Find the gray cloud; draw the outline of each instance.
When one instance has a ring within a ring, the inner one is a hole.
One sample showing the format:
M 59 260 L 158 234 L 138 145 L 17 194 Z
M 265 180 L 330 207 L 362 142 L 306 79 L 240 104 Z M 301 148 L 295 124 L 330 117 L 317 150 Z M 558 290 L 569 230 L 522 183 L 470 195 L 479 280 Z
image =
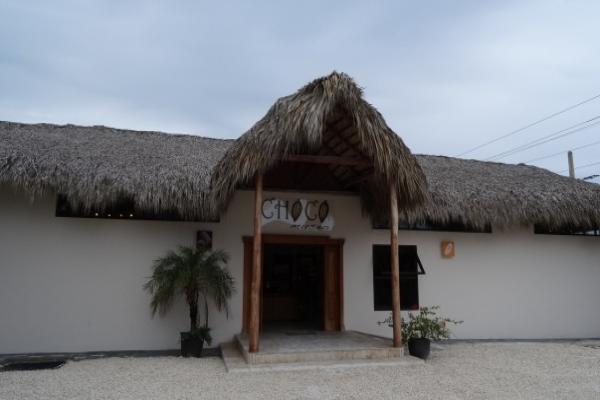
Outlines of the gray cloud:
M 388 121 L 415 152 L 453 155 L 600 92 L 599 4 L 593 1 L 431 2 L 306 2 L 233 2 L 64 1 L 14 2 L 0 0 L 0 119 L 27 122 L 101 124 L 125 128 L 162 130 L 220 137 L 237 137 L 259 119 L 276 98 L 290 93 L 308 81 L 336 69 L 351 74 L 365 89 L 367 99 L 380 109 Z M 600 101 L 596 101 L 468 156 L 484 158 L 599 114 Z M 599 140 L 600 126 L 502 160 L 519 162 Z M 600 146 L 576 152 L 577 165 L 600 161 Z M 566 156 L 543 160 L 538 164 L 556 171 L 566 167 Z M 577 171 L 581 177 L 598 171 L 592 168 Z

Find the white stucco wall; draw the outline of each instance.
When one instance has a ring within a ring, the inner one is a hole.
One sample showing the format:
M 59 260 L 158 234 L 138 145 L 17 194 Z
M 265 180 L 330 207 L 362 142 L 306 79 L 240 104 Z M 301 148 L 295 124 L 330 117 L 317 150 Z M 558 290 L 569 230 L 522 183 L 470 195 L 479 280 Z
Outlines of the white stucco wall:
M 253 192 L 238 192 L 220 223 L 212 224 L 156 221 L 104 220 L 54 217 L 54 196 L 31 203 L 26 197 L 6 188 L 0 188 L 0 353 L 78 351 L 171 349 L 178 347 L 178 332 L 188 328 L 185 305 L 179 304 L 164 318 L 150 318 L 149 297 L 141 287 L 150 273 L 153 260 L 178 245 L 192 245 L 198 229 L 212 229 L 214 247 L 227 250 L 231 257 L 229 267 L 237 281 L 238 291 L 232 300 L 230 317 L 211 311 L 211 322 L 215 343 L 229 339 L 241 329 L 243 258 L 242 236 L 252 233 Z M 443 314 L 466 321 L 454 330 L 456 338 L 559 338 L 600 337 L 600 320 L 596 316 L 600 300 L 600 238 L 534 235 L 528 227 L 510 231 L 482 234 L 400 231 L 400 244 L 416 244 L 427 274 L 420 278 L 420 305 L 441 305 Z M 373 311 L 371 245 L 389 243 L 389 233 L 384 230 L 373 230 L 368 219 L 362 217 L 358 198 L 320 194 L 296 195 L 282 192 L 278 197 L 289 198 L 328 199 L 337 224 L 330 236 L 344 239 L 344 320 L 345 328 L 389 336 L 390 329 L 377 324 L 387 313 Z M 455 240 L 457 252 L 455 259 L 447 260 L 440 257 L 440 240 Z M 266 233 L 295 233 L 285 226 L 265 226 Z

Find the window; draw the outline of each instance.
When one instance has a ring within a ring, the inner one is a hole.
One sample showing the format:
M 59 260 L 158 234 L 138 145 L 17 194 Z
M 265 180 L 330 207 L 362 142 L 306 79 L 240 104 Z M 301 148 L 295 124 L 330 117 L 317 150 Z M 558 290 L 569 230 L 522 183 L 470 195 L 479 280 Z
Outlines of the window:
M 541 225 L 535 225 L 534 230 L 535 234 L 565 235 L 586 236 L 600 236 L 600 228 L 597 227 L 585 228 L 571 226 L 566 226 L 558 228 L 549 228 L 545 226 Z
M 184 218 L 176 211 L 169 211 L 155 212 L 136 209 L 133 199 L 123 197 L 107 207 L 99 207 L 96 209 L 87 209 L 75 206 L 65 195 L 58 195 L 56 203 L 55 217 L 85 218 L 106 219 L 137 220 L 152 220 L 175 221 L 200 221 L 196 219 L 188 219 Z M 220 222 L 219 221 L 201 221 L 199 222 Z
M 400 291 L 401 297 L 401 310 L 415 310 L 419 308 L 418 275 L 426 273 L 418 256 L 416 246 L 399 246 Z M 386 311 L 392 309 L 390 254 L 390 245 L 373 245 L 373 274 L 374 296 L 374 307 L 375 311 Z
M 475 227 L 457 220 L 450 221 L 445 223 L 441 223 L 428 220 L 421 223 L 410 224 L 404 221 L 399 221 L 399 230 L 431 231 L 461 232 L 470 233 L 491 233 L 492 231 L 491 227 L 489 224 L 482 228 Z M 389 225 L 387 221 L 375 221 L 371 222 L 374 229 L 389 229 Z

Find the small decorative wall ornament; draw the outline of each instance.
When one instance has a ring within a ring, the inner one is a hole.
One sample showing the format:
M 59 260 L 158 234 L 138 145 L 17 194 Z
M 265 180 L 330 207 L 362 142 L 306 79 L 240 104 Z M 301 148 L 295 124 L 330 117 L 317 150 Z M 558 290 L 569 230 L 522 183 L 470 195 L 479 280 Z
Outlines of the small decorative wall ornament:
M 320 204 L 318 213 L 320 222 L 323 223 L 329 214 L 329 205 L 327 201 L 324 201 Z
M 301 214 L 303 210 L 303 206 L 299 199 L 297 200 L 293 203 L 291 212 L 292 218 L 294 222 L 297 221 Z
M 442 258 L 450 259 L 455 257 L 455 245 L 454 241 L 451 241 L 445 240 L 441 242 L 441 254 Z
M 209 250 L 213 249 L 212 248 L 212 231 L 208 231 L 202 230 L 201 231 L 197 231 L 196 240 L 196 248 L 199 249 L 203 248 Z

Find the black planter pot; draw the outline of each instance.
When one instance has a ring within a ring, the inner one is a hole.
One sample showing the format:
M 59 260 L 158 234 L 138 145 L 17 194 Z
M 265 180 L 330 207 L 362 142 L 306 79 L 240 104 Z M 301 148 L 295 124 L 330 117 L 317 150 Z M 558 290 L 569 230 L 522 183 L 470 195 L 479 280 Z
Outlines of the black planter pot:
M 430 353 L 430 347 L 431 341 L 426 338 L 409 338 L 408 343 L 409 355 L 417 357 L 423 359 L 427 359 Z
M 203 339 L 196 336 L 192 336 L 189 332 L 180 332 L 181 350 L 181 355 L 184 357 L 201 357 L 204 343 Z

